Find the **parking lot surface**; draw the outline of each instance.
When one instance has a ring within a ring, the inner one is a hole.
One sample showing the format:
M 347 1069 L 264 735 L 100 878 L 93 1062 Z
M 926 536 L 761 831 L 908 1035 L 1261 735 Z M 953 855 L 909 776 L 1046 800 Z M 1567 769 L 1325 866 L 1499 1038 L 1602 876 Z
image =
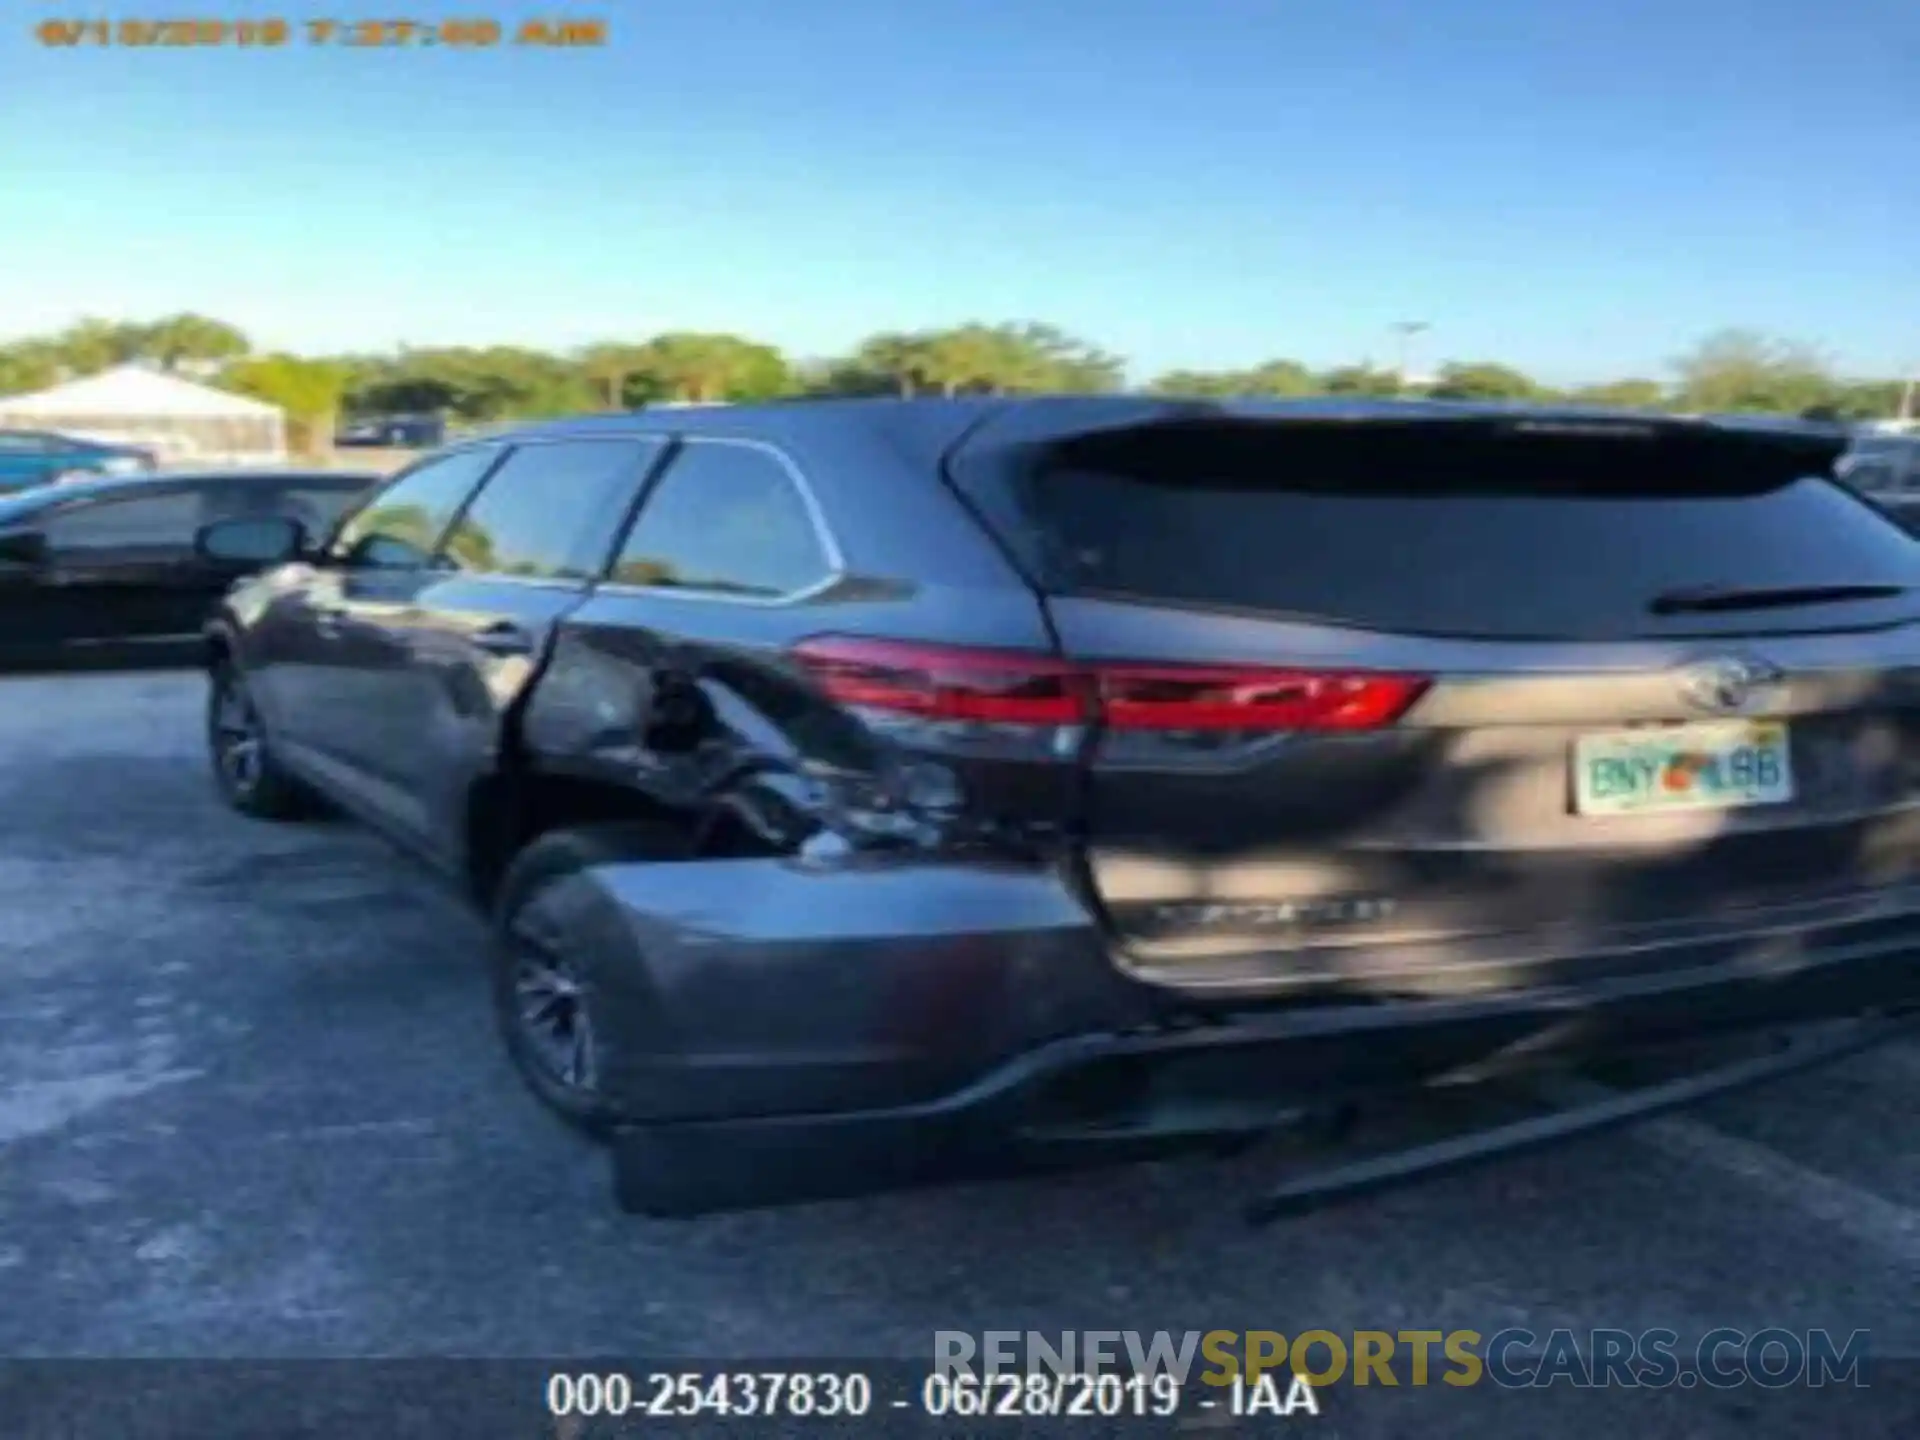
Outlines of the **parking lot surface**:
M 238 818 L 217 806 L 200 751 L 201 680 L 188 673 L 0 679 L 0 1355 L 19 1357 L 638 1356 L 701 1359 L 929 1357 L 938 1330 L 1526 1329 L 1869 1330 L 1873 1354 L 1920 1356 L 1920 1048 L 1891 1048 L 1657 1123 L 1259 1231 L 1243 1225 L 1236 1205 L 1281 1174 L 1284 1154 L 1251 1154 L 676 1223 L 646 1222 L 615 1211 L 603 1157 L 541 1113 L 512 1078 L 490 1026 L 476 921 L 365 831 L 341 821 L 281 828 Z M 1688 1397 L 1671 1433 L 1702 1433 L 1771 1413 L 1751 1390 Z M 1540 1433 L 1539 1412 L 1487 1410 L 1474 1434 Z M 1330 1401 L 1327 1433 L 1363 1433 L 1369 1421 L 1360 1394 Z M 1446 1433 L 1455 1394 L 1427 1392 L 1426 1433 Z

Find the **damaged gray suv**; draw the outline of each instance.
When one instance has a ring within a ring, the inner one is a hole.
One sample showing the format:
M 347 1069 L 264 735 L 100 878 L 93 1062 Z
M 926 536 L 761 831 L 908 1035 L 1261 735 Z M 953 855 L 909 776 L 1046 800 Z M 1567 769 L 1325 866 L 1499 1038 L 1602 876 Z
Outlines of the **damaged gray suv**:
M 233 520 L 200 533 L 205 554 L 273 566 L 235 588 L 208 629 L 210 748 L 220 791 L 245 814 L 291 818 L 321 799 L 364 819 L 446 876 L 493 917 L 492 983 L 508 1055 L 542 1102 L 612 1144 L 621 1203 L 645 1214 L 687 1214 L 1227 1143 L 1364 1098 L 1724 1035 L 1792 1034 L 1791 1046 L 1299 1182 L 1266 1201 L 1268 1213 L 1641 1116 L 1885 1038 L 1920 1001 L 1920 579 L 1914 540 L 1832 478 L 1838 442 L 1678 419 L 1427 403 L 1244 404 L 1112 398 L 812 402 L 585 417 L 444 449 L 404 471 L 323 537 L 282 519 Z

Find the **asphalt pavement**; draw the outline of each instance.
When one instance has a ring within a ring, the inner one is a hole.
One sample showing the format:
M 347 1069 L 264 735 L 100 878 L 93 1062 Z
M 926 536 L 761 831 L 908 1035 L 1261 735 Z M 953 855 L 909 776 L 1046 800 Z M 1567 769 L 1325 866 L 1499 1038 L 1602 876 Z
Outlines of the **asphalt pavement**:
M 937 1330 L 1183 1330 L 1626 1329 L 1870 1332 L 1873 1356 L 1920 1356 L 1920 1047 L 1893 1047 L 1670 1119 L 1261 1230 L 1246 1228 L 1237 1209 L 1287 1162 L 1273 1151 L 682 1222 L 646 1222 L 615 1211 L 604 1157 L 540 1112 L 511 1075 L 490 1025 L 476 921 L 374 837 L 343 820 L 288 826 L 247 821 L 218 806 L 201 755 L 202 681 L 188 673 L 0 679 L 0 1357 L 641 1357 L 706 1362 L 930 1357 Z M 1670 1434 L 1770 1428 L 1778 1413 L 1753 1389 L 1669 1398 Z M 1391 1412 L 1428 1434 L 1462 1433 L 1465 1394 L 1429 1389 Z M 1330 1395 L 1323 1433 L 1394 1433 L 1363 1391 Z M 1477 1435 L 1543 1433 L 1540 1411 L 1475 1411 Z M 1621 1395 L 1562 1397 L 1572 1416 L 1630 1415 Z M 1868 1414 L 1857 1396 L 1828 1396 L 1822 1429 Z

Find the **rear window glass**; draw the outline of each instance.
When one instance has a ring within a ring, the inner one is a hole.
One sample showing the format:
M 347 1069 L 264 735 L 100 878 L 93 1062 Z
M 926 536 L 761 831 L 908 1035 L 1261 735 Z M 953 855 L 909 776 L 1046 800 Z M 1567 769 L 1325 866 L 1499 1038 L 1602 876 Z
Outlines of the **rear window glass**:
M 1710 453 L 1698 446 L 1572 436 L 1490 439 L 1436 434 L 1277 434 L 1213 443 L 1219 436 L 1158 434 L 1145 444 L 1112 438 L 1044 453 L 992 493 L 962 482 L 1045 589 L 1057 594 L 1097 595 L 1277 614 L 1375 630 L 1488 638 L 1621 638 L 1825 628 L 1893 620 L 1912 597 L 1660 616 L 1649 607 L 1660 594 L 1713 587 L 1775 590 L 1838 585 L 1907 587 L 1920 579 L 1911 537 L 1827 478 L 1794 474 L 1803 461 L 1736 445 Z

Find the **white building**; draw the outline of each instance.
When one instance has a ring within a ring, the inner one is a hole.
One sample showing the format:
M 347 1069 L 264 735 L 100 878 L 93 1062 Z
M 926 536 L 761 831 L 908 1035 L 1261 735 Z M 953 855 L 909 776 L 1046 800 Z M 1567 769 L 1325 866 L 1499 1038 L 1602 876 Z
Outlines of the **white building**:
M 100 440 L 141 445 L 153 449 L 166 464 L 275 464 L 286 460 L 285 418 L 279 407 L 131 363 L 29 394 L 0 397 L 0 427 L 46 429 Z

